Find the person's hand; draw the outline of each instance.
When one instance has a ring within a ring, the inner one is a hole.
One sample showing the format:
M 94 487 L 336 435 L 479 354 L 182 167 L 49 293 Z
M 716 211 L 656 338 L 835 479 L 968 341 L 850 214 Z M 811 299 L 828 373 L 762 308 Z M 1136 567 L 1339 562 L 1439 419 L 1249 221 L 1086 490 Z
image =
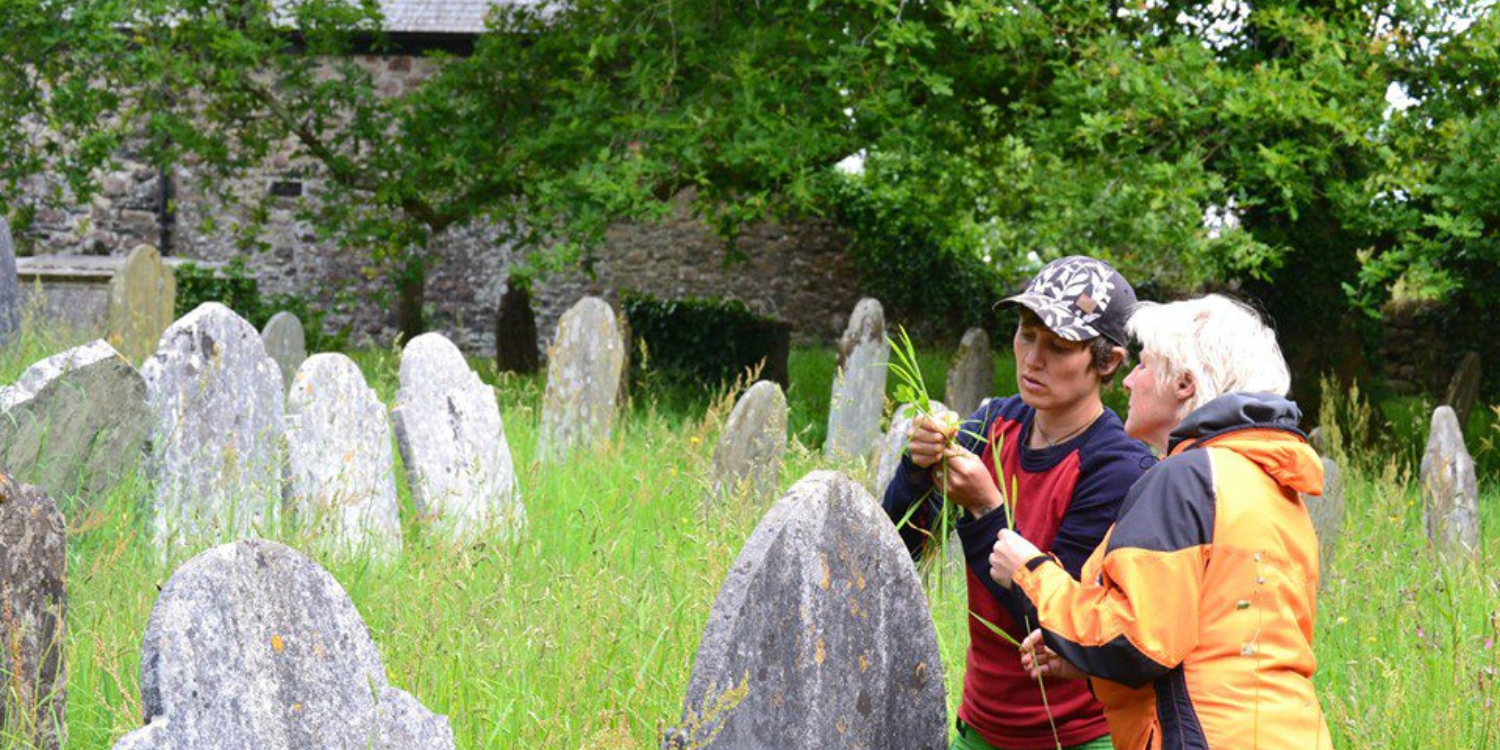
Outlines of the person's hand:
M 977 518 L 1000 507 L 1002 498 L 991 474 L 979 457 L 957 445 L 950 445 L 943 455 L 943 461 L 933 467 L 930 473 L 935 487 L 946 495 L 948 499 L 970 511 Z
M 1037 629 L 1031 632 L 1020 644 L 1021 663 L 1032 679 L 1048 678 L 1063 679 L 1083 679 L 1086 675 L 1045 645 L 1041 630 Z
M 1013 573 L 1029 560 L 1041 554 L 1037 547 L 1010 529 L 1005 529 L 1000 532 L 990 558 L 992 579 L 999 585 L 1006 589 L 1011 588 Z
M 909 435 L 908 451 L 912 461 L 919 468 L 928 468 L 938 463 L 950 445 L 959 428 L 946 414 L 936 418 L 931 415 L 921 415 L 914 419 Z

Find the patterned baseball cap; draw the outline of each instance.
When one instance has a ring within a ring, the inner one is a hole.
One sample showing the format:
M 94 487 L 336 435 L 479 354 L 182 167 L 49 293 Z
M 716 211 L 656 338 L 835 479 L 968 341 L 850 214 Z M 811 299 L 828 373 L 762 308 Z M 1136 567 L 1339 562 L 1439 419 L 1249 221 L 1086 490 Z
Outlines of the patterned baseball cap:
M 1082 341 L 1102 336 L 1121 346 L 1128 346 L 1127 321 L 1137 302 L 1134 290 L 1121 274 L 1105 262 L 1086 256 L 1068 256 L 1051 262 L 1038 273 L 1022 293 L 1005 299 L 1001 303 L 1014 303 L 1024 305 L 1035 313 L 1053 333 L 1069 341 Z

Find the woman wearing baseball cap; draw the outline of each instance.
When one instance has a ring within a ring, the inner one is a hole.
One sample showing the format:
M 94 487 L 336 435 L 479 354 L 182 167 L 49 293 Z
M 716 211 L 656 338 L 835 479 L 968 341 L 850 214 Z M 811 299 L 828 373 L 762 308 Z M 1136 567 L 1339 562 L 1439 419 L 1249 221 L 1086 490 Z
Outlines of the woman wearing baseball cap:
M 1035 624 L 1027 620 L 1022 599 L 995 584 L 990 575 L 989 555 L 1008 519 L 996 471 L 997 463 L 1007 489 L 1015 481 L 1014 518 L 1015 528 L 1075 576 L 1111 525 L 1129 488 L 1155 462 L 1147 446 L 1126 436 L 1120 418 L 1102 404 L 1100 391 L 1125 366 L 1126 323 L 1137 300 L 1129 283 L 1106 262 L 1083 256 L 1071 256 L 1048 263 L 1021 293 L 1003 301 L 1020 307 L 1021 318 L 1013 339 L 1019 394 L 990 399 L 955 431 L 924 418 L 914 425 L 906 455 L 882 502 L 892 520 L 908 519 L 898 531 L 914 556 L 920 555 L 936 515 L 944 510 L 938 487 L 945 487 L 947 498 L 963 509 L 956 527 L 965 552 L 970 619 L 970 645 L 953 750 L 1046 750 L 1059 742 L 1070 750 L 1102 750 L 1112 747 L 1102 708 L 1080 681 L 1047 680 L 1046 706 L 1037 682 L 1023 670 L 1015 645 L 992 630 L 992 625 L 1019 642 Z

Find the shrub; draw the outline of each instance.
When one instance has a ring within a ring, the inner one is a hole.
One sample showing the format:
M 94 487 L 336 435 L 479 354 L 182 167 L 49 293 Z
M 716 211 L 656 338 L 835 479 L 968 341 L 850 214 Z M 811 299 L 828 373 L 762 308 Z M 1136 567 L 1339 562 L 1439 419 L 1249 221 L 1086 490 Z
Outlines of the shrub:
M 641 364 L 644 375 L 705 391 L 714 390 L 764 362 L 761 377 L 788 387 L 787 364 L 790 339 L 790 324 L 755 314 L 743 302 L 693 298 L 678 300 L 659 300 L 647 294 L 627 292 L 622 295 L 622 309 L 630 325 L 633 352 L 644 348 L 646 356 Z
M 257 281 L 243 259 L 237 258 L 218 268 L 187 262 L 174 268 L 177 290 L 175 315 L 180 317 L 206 302 L 219 302 L 237 313 L 260 331 L 277 312 L 286 311 L 296 315 L 303 325 L 308 352 L 341 351 L 347 347 L 349 329 L 345 327 L 332 334 L 326 333 L 324 322 L 326 314 L 324 307 L 312 305 L 307 298 L 296 295 L 280 295 L 262 296 Z

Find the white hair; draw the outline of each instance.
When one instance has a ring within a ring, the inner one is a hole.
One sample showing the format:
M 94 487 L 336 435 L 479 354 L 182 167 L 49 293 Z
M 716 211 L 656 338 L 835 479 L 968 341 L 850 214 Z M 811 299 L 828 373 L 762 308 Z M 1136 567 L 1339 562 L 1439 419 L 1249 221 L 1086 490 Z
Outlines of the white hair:
M 1274 333 L 1250 307 L 1222 295 L 1212 295 L 1166 304 L 1139 303 L 1127 324 L 1129 332 L 1142 346 L 1141 360 L 1152 359 L 1151 365 L 1164 384 L 1174 384 L 1183 374 L 1190 374 L 1196 386 L 1195 396 L 1185 404 L 1185 415 L 1223 394 L 1234 392 L 1261 392 L 1286 396 L 1290 389 L 1290 374 Z

